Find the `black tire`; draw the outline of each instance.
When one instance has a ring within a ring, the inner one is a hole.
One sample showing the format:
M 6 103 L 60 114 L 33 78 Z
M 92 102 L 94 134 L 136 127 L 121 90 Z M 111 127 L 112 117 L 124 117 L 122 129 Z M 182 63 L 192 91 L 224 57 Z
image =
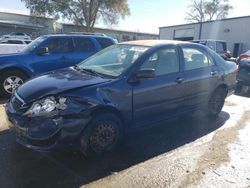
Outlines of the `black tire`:
M 227 92 L 225 88 L 220 87 L 216 89 L 212 95 L 209 101 L 208 102 L 207 107 L 206 111 L 207 109 L 207 115 L 211 117 L 217 117 L 218 115 L 221 111 L 223 107 L 225 100 Z
M 236 93 L 241 93 L 242 87 L 243 87 L 242 84 L 238 83 L 237 84 L 235 90 Z
M 25 82 L 25 79 L 26 81 L 28 77 L 22 72 L 17 70 L 6 70 L 8 71 L 4 71 L 0 73 L 0 96 L 5 97 L 9 97 L 14 91 L 18 85 L 20 85 Z M 6 83 L 8 78 L 10 78 L 14 80 L 15 77 L 20 79 L 20 81 L 14 85 L 13 84 L 9 90 L 4 89 L 6 88 Z M 13 90 L 13 92 L 9 92 L 12 90 Z
M 115 115 L 111 113 L 104 113 L 106 114 L 99 115 L 94 118 L 89 124 L 83 132 L 80 139 L 81 143 L 81 150 L 86 157 L 94 156 L 98 156 L 108 152 L 116 148 L 117 146 L 120 142 L 123 136 L 122 123 L 120 119 Z

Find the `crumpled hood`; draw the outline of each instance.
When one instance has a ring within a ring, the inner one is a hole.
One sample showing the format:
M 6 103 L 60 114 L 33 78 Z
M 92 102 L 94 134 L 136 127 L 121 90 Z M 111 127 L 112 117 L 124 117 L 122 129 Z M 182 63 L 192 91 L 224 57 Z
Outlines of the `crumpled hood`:
M 27 103 L 28 103 L 46 96 L 51 95 L 57 94 L 68 90 L 80 88 L 89 86 L 106 82 L 110 80 L 111 79 L 106 79 L 99 77 L 94 76 L 89 74 L 85 74 L 72 68 L 69 68 L 65 69 L 61 69 L 32 79 L 28 81 L 21 86 L 17 89 L 17 94 Z

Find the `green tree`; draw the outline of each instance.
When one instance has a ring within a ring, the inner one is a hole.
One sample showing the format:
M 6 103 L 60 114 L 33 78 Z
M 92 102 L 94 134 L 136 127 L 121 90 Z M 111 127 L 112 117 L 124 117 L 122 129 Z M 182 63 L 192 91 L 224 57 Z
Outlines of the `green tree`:
M 188 6 L 189 12 L 187 12 L 187 16 L 186 19 L 191 22 L 201 22 L 213 20 L 218 19 L 226 18 L 228 15 L 229 11 L 233 9 L 233 8 L 228 2 L 228 0 L 192 0 L 191 4 Z
M 92 31 L 95 24 L 98 20 L 102 20 L 104 23 L 113 25 L 114 24 L 118 24 L 120 18 L 124 19 L 126 16 L 130 15 L 130 12 L 127 0 L 20 0 L 25 3 L 26 7 L 31 10 L 30 11 L 32 15 L 47 16 L 54 16 L 57 18 L 61 17 L 73 22 L 78 25 L 85 26 L 87 31 Z

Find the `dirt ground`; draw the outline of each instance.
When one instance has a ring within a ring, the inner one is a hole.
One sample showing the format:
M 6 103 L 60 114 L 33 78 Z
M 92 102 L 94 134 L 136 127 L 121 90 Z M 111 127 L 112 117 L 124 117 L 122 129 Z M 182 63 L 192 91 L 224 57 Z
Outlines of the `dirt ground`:
M 48 153 L 41 153 L 30 150 L 16 143 L 13 134 L 7 129 L 3 107 L 0 107 L 0 187 L 115 187 L 183 187 L 250 187 L 250 165 L 249 161 L 250 151 L 250 98 L 234 95 L 227 98 L 224 108 L 216 120 L 212 120 L 204 118 L 181 119 L 168 122 L 158 125 L 153 128 L 141 131 L 130 134 L 122 146 L 116 151 L 108 155 L 98 159 L 86 159 L 78 152 L 70 152 L 60 151 Z

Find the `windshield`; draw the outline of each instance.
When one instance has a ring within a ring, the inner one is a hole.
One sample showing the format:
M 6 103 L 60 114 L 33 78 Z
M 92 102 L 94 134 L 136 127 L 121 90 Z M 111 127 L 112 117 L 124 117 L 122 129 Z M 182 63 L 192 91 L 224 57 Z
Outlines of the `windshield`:
M 46 37 L 40 37 L 36 39 L 27 45 L 22 51 L 23 52 L 29 52 L 33 51 L 36 47 L 46 39 Z
M 114 45 L 112 46 L 107 48 L 101 51 L 95 55 L 84 61 L 78 64 L 78 67 L 82 70 L 90 70 L 100 74 L 109 76 L 116 77 L 120 76 L 126 70 L 148 49 L 149 48 L 144 46 L 126 45 Z

